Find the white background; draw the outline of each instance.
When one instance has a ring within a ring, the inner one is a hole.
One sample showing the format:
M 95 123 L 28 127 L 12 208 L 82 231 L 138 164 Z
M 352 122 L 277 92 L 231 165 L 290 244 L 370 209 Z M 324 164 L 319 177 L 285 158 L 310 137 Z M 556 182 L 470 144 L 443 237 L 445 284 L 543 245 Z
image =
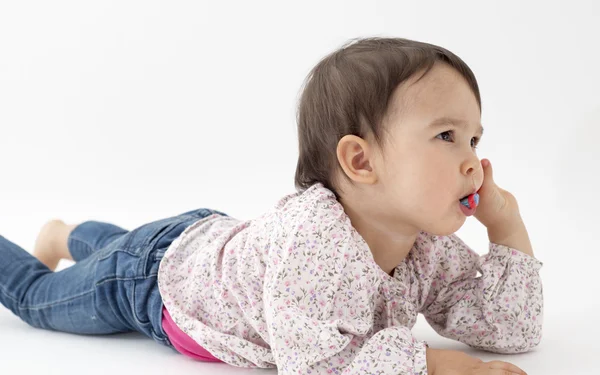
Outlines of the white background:
M 132 230 L 144 223 L 202 207 L 215 208 L 242 219 L 250 219 L 271 208 L 281 196 L 294 191 L 293 180 L 297 156 L 295 110 L 303 79 L 320 59 L 353 37 L 396 36 L 437 44 L 457 53 L 473 70 L 480 84 L 485 132 L 478 154 L 493 161 L 496 183 L 516 195 L 537 257 L 543 261 L 545 316 L 543 342 L 531 353 L 507 356 L 477 352 L 468 352 L 487 360 L 498 359 L 513 362 L 532 374 L 598 374 L 598 334 L 598 223 L 600 94 L 598 2 L 588 1 L 485 1 L 301 1 L 292 2 L 238 1 L 52 1 L 0 2 L 0 234 L 31 252 L 40 227 L 52 217 L 75 223 L 90 219 L 108 221 Z M 261 371 L 194 362 L 136 333 L 103 337 L 85 337 L 30 328 L 0 306 L 0 373 L 74 374 L 178 373 L 257 374 Z M 485 228 L 472 217 L 457 234 L 482 255 L 488 251 Z M 469 350 L 465 345 L 441 338 L 420 317 L 414 333 L 435 347 Z

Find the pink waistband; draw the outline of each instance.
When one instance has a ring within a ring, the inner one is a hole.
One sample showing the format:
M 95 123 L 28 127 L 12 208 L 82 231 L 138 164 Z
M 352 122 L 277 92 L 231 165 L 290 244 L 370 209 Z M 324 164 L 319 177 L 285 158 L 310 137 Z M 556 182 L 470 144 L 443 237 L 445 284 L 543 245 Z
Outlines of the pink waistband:
M 204 348 L 199 345 L 179 328 L 172 319 L 166 308 L 163 306 L 162 326 L 169 339 L 178 352 L 197 360 L 208 362 L 223 362 L 216 358 Z

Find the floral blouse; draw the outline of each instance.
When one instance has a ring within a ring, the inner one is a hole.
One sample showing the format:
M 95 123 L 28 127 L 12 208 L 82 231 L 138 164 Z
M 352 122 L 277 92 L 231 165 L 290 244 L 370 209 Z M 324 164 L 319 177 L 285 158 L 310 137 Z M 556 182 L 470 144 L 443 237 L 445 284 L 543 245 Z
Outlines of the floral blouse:
M 500 353 L 515 353 L 527 351 L 539 343 L 542 335 L 543 305 L 542 284 L 539 271 L 543 263 L 535 258 L 506 246 L 490 243 L 488 255 L 479 256 L 455 235 L 437 236 L 421 232 L 405 260 L 397 266 L 392 277 L 376 264 L 367 244 L 354 228 L 334 194 L 318 182 L 307 190 L 285 196 L 269 211 L 256 219 L 245 221 L 216 214 L 202 219 L 189 226 L 168 248 L 160 265 L 158 284 L 165 305 L 179 328 L 218 359 L 235 366 L 244 367 L 277 368 L 279 374 L 427 374 L 425 342 L 414 337 L 411 332 L 420 312 L 436 332 L 443 336 L 483 350 Z

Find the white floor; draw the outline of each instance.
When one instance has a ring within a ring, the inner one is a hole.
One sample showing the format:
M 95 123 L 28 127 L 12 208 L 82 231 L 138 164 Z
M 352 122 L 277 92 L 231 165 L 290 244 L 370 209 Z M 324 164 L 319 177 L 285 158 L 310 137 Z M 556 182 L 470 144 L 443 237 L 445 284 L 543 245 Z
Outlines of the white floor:
M 202 363 L 187 358 L 159 345 L 137 333 L 90 337 L 46 331 L 32 328 L 23 323 L 5 308 L 0 308 L 0 374 L 109 374 L 164 374 L 168 373 L 185 374 L 274 374 L 277 370 L 256 370 L 239 368 L 220 363 Z M 428 340 L 431 346 L 437 348 L 461 350 L 487 361 L 497 359 L 511 362 L 527 371 L 529 375 L 600 374 L 598 363 L 599 347 L 597 339 L 600 333 L 598 327 L 589 325 L 596 313 L 590 312 L 582 315 L 572 314 L 567 319 L 557 316 L 545 317 L 544 336 L 541 344 L 532 352 L 516 355 L 502 355 L 472 350 L 467 346 L 438 336 L 427 324 L 421 315 L 413 331 L 418 338 Z

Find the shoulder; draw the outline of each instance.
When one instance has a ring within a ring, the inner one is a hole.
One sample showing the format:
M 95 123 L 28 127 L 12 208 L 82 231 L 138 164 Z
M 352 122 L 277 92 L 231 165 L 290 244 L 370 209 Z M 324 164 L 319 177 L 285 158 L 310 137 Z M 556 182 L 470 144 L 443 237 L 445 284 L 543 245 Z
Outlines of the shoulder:
M 273 255 L 279 258 L 278 261 L 286 263 L 311 263 L 338 269 L 351 268 L 355 268 L 370 262 L 371 258 L 366 253 L 368 249 L 357 234 L 343 208 L 332 192 L 318 183 L 301 193 L 291 195 L 281 200 L 272 213 L 270 220 L 275 223 L 271 227 L 275 228 L 270 235 Z
M 301 232 L 320 231 L 331 229 L 334 227 L 345 224 L 345 214 L 341 205 L 337 200 L 333 192 L 326 188 L 320 183 L 316 183 L 304 191 L 300 191 L 286 196 L 279 200 L 272 211 L 273 218 L 281 224 L 281 228 L 287 231 L 294 230 Z

